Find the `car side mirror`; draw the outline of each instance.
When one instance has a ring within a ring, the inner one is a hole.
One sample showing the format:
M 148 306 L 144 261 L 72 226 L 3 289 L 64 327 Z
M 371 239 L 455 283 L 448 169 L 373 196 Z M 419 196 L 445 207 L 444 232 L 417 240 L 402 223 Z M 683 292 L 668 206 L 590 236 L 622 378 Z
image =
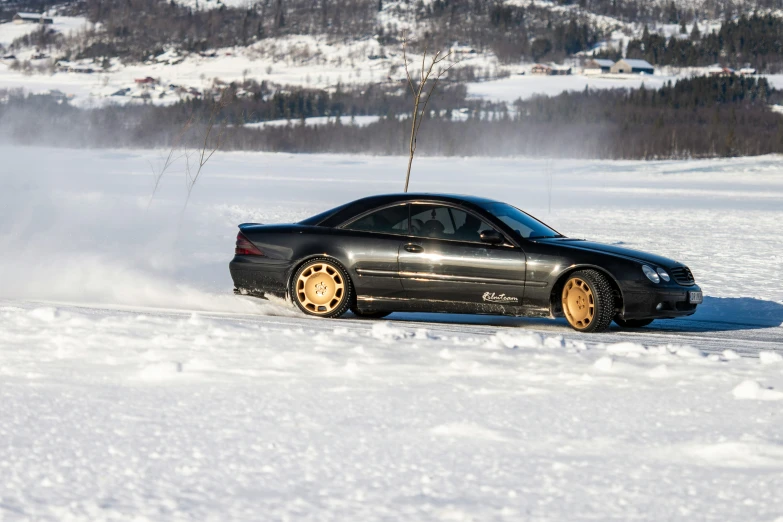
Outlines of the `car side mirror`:
M 505 243 L 505 238 L 498 231 L 494 230 L 485 230 L 480 233 L 480 238 L 482 242 L 495 245 Z

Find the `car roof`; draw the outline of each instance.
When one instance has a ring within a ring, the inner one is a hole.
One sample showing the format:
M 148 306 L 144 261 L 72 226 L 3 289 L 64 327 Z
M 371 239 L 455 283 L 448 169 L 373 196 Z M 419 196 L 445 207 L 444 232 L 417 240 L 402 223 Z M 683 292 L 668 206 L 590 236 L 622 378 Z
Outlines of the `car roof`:
M 459 204 L 466 204 L 470 206 L 479 207 L 498 202 L 490 199 L 467 195 L 436 193 L 395 193 L 370 196 L 356 200 L 304 221 L 300 224 L 327 226 L 336 226 L 353 217 L 378 207 L 411 201 L 423 200 Z
M 397 200 L 401 201 L 422 199 L 446 201 L 451 202 L 467 202 L 477 204 L 497 203 L 497 201 L 476 196 L 444 193 L 398 193 L 373 196 L 362 199 L 387 198 L 390 202 Z

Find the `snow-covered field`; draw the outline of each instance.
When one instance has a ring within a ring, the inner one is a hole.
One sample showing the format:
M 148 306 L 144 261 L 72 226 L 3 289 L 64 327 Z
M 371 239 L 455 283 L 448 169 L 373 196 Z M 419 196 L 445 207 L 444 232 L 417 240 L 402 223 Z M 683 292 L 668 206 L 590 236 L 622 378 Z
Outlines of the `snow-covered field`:
M 576 74 L 568 76 L 513 75 L 507 78 L 492 81 L 471 83 L 467 85 L 469 95 L 472 97 L 510 104 L 519 99 L 527 99 L 537 96 L 555 96 L 564 92 L 583 91 L 587 88 L 591 90 L 616 89 L 622 88 L 629 89 L 638 89 L 643 85 L 649 89 L 659 89 L 669 81 L 676 82 L 679 76 L 667 75 L 611 75 L 585 76 Z
M 39 94 L 57 90 L 70 96 L 74 105 L 87 108 L 109 104 L 144 103 L 144 99 L 132 95 L 146 92 L 152 97 L 147 102 L 170 105 L 181 98 L 168 85 L 203 91 L 212 88 L 215 79 L 225 82 L 240 82 L 246 79 L 313 88 L 333 90 L 337 84 L 359 85 L 398 82 L 403 89 L 401 70 L 402 56 L 392 55 L 385 59 L 371 60 L 366 57 L 373 53 L 373 46 L 366 43 L 366 48 L 341 50 L 320 63 L 315 57 L 304 63 L 275 58 L 267 49 L 260 54 L 240 49 L 221 51 L 214 57 L 191 56 L 176 64 L 156 63 L 123 66 L 116 63 L 110 71 L 91 74 L 59 72 L 52 74 L 28 74 L 12 70 L 9 63 L 0 63 L 0 89 L 21 89 L 26 92 Z M 654 75 L 614 75 L 584 76 L 580 74 L 565 76 L 538 76 L 529 74 L 530 65 L 511 67 L 512 75 L 506 78 L 467 83 L 469 96 L 490 101 L 512 103 L 517 100 L 543 95 L 555 96 L 563 92 L 574 91 L 645 87 L 651 89 L 661 88 L 665 83 L 698 74 L 706 74 L 706 68 L 677 71 L 664 70 Z M 481 55 L 463 63 L 497 75 L 502 68 L 492 56 Z M 298 38 L 282 49 L 312 46 L 308 52 L 327 52 L 327 43 L 300 42 Z M 153 77 L 159 83 L 151 89 L 139 89 L 134 80 L 147 77 Z M 783 75 L 765 75 L 774 88 L 783 88 Z M 131 89 L 125 96 L 111 96 L 122 89 Z
M 14 22 L 8 22 L 4 23 L 0 23 L 0 46 L 8 46 L 15 40 L 40 29 L 40 25 L 33 23 L 18 24 Z M 54 23 L 46 26 L 48 30 L 53 30 L 68 35 L 87 27 L 88 23 L 86 19 L 82 17 L 52 16 L 53 22 Z
M 707 298 L 694 318 L 657 323 L 644 330 L 582 335 L 569 330 L 563 321 L 483 317 L 394 314 L 384 321 L 306 319 L 285 304 L 232 296 L 227 268 L 239 221 L 287 222 L 363 195 L 400 190 L 405 158 L 234 153 L 217 155 L 209 163 L 184 215 L 183 165 L 174 165 L 151 204 L 152 169 L 162 164 L 161 151 L 81 151 L 3 146 L 0 194 L 0 520 L 756 520 L 783 521 L 783 326 L 782 158 L 775 156 L 714 161 L 624 162 L 418 158 L 414 165 L 412 190 L 481 194 L 506 200 L 529 210 L 563 233 L 658 252 L 690 264 Z
M 253 128 L 278 127 L 284 127 L 288 125 L 297 125 L 301 124 L 301 119 L 280 119 L 246 124 L 243 126 Z M 359 115 L 354 117 L 347 116 L 340 119 L 342 124 L 353 125 L 363 127 L 379 121 L 380 116 L 363 116 Z M 305 119 L 305 126 L 315 126 L 326 125 L 335 121 L 335 118 L 327 117 L 312 117 Z
M 471 97 L 510 104 L 519 99 L 525 100 L 537 96 L 556 96 L 564 92 L 584 91 L 585 87 L 591 90 L 616 89 L 639 89 L 642 85 L 647 89 L 659 89 L 669 82 L 675 83 L 680 79 L 698 75 L 706 75 L 705 68 L 692 68 L 679 71 L 666 70 L 654 75 L 608 74 L 593 76 L 585 76 L 578 74 L 566 76 L 513 75 L 507 78 L 467 84 L 468 92 Z M 774 89 L 783 89 L 783 75 L 763 75 Z

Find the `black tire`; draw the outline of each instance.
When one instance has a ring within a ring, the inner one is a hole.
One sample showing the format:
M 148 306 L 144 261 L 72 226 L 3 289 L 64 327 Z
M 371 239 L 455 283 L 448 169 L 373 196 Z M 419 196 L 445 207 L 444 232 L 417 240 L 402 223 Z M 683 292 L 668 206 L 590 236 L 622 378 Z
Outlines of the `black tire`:
M 343 315 L 349 308 L 354 299 L 352 282 L 347 272 L 339 262 L 328 258 L 314 258 L 302 264 L 293 275 L 289 284 L 289 290 L 291 298 L 298 308 L 306 314 L 319 317 L 334 318 Z M 319 306 L 319 303 L 307 302 L 304 288 L 300 288 L 299 281 L 310 269 L 313 276 L 313 271 L 324 274 L 323 280 L 328 283 L 327 277 L 331 278 L 336 285 L 342 284 L 342 291 L 337 294 L 329 301 Z
M 351 311 L 357 318 L 366 319 L 380 319 L 385 317 L 391 314 L 393 312 L 381 311 L 371 311 L 369 312 L 365 311 L 361 311 L 356 307 L 352 305 Z
M 569 275 L 561 292 L 561 300 L 564 313 L 568 322 L 575 330 L 588 333 L 603 332 L 609 327 L 615 314 L 615 302 L 613 289 L 607 277 L 602 273 L 596 270 L 589 269 L 575 272 Z M 586 285 L 587 289 L 583 291 L 589 302 L 581 301 L 581 309 L 590 309 L 592 315 L 586 312 L 587 316 L 576 322 L 576 317 L 570 314 L 566 300 L 567 290 L 570 284 L 570 289 L 577 285 L 582 289 Z
M 619 326 L 623 328 L 641 328 L 647 326 L 653 322 L 653 319 L 633 319 L 625 320 L 618 316 L 614 318 L 614 322 Z

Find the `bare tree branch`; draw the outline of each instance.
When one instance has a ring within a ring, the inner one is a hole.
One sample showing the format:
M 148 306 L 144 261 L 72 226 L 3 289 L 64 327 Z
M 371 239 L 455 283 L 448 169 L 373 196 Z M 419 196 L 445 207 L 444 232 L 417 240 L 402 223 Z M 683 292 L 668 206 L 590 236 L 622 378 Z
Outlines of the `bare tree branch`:
M 408 61 L 406 51 L 407 41 L 407 37 L 403 35 L 403 50 L 404 64 L 406 75 L 412 93 L 415 97 L 416 91 L 413 85 L 410 73 L 408 67 Z
M 434 80 L 425 100 L 424 106 L 422 109 L 422 116 L 419 120 L 416 132 L 418 135 L 418 129 L 424 121 L 423 115 L 426 115 L 426 110 L 430 100 L 437 87 L 438 83 L 442 76 L 446 74 L 452 67 L 459 62 L 453 62 L 445 69 L 439 71 Z M 451 51 L 441 59 L 438 63 L 449 57 L 451 55 Z
M 223 148 L 228 138 L 229 132 L 229 125 L 227 119 L 217 122 L 223 111 L 231 104 L 232 96 L 228 89 L 221 92 L 219 97 L 213 101 L 209 117 L 204 128 L 203 133 L 199 138 L 200 145 L 194 150 L 186 151 L 183 155 L 185 159 L 185 177 L 186 199 L 180 215 L 179 228 L 181 230 L 185 214 L 194 188 L 201 177 L 204 168 L 214 154 Z
M 224 120 L 220 125 L 216 135 L 211 144 L 210 142 L 218 116 L 229 104 L 228 97 L 224 91 L 217 102 L 213 104 L 205 132 L 204 132 L 202 144 L 198 153 L 198 165 L 195 174 L 191 174 L 191 170 L 188 162 L 186 172 L 187 176 L 187 180 L 186 184 L 187 192 L 186 200 L 182 211 L 184 215 L 186 209 L 193 190 L 201 175 L 203 168 L 215 153 L 222 148 L 225 142 L 228 127 L 228 123 Z
M 156 170 L 151 161 L 150 164 L 154 178 L 154 185 L 147 208 L 148 211 L 156 194 L 162 179 L 169 168 L 185 154 L 174 157 L 175 152 L 179 149 L 184 137 L 194 122 L 194 117 L 191 112 L 191 115 L 175 137 L 167 156 L 160 170 Z
M 408 65 L 407 52 L 407 37 L 403 35 L 403 55 L 406 75 L 414 100 L 409 147 L 409 157 L 404 192 L 408 191 L 411 169 L 417 145 L 417 140 L 420 129 L 426 115 L 427 108 L 441 78 L 453 67 L 459 62 L 452 59 L 453 54 L 451 50 L 445 54 L 438 50 L 431 59 L 428 67 L 426 62 L 427 48 L 425 44 L 418 86 L 414 84 Z M 435 66 L 449 59 L 453 61 L 444 69 L 439 69 L 431 81 L 432 73 Z M 423 106 L 421 106 L 422 97 L 428 81 L 432 83 L 426 94 Z

